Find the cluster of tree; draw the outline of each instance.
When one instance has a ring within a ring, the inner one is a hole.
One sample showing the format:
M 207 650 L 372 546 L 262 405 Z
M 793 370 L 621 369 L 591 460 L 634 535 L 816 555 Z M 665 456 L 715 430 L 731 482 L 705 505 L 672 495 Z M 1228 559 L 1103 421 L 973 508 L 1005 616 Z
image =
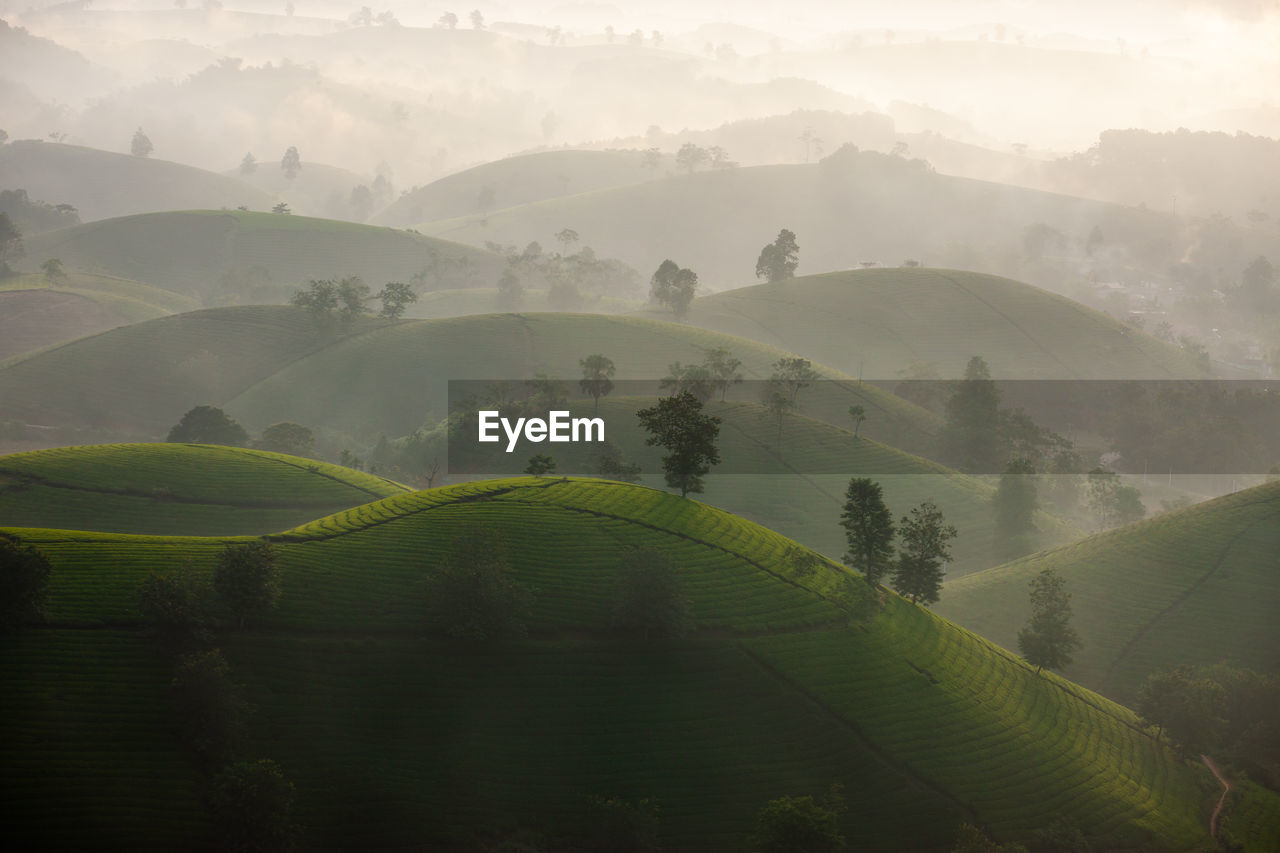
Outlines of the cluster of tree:
M 651 278 L 650 297 L 652 301 L 669 307 L 677 319 L 682 319 L 686 314 L 695 296 L 698 285 L 698 275 L 690 269 L 681 267 L 670 259 L 665 259 L 660 265 Z
M 356 275 L 339 280 L 311 280 L 305 290 L 297 290 L 290 300 L 290 304 L 308 310 L 322 328 L 331 329 L 335 319 L 344 328 L 349 327 L 354 321 L 365 313 L 365 304 L 376 299 L 382 304 L 378 316 L 393 320 L 400 318 L 409 304 L 417 301 L 418 297 L 410 286 L 400 282 L 389 282 L 376 294 Z
M 1135 487 L 1123 484 L 1117 473 L 1101 468 L 1095 468 L 1089 472 L 1086 485 L 1087 503 L 1096 529 L 1105 530 L 1139 521 L 1146 517 L 1147 511 L 1141 500 L 1141 491 Z
M 820 801 L 809 795 L 799 797 L 785 796 L 769 801 L 757 815 L 752 849 L 761 853 L 833 853 L 846 848 L 846 841 L 839 831 L 840 816 L 845 809 L 843 791 L 840 785 L 833 785 Z
M 777 418 L 779 451 L 781 449 L 783 418 L 799 408 L 799 392 L 821 378 L 808 359 L 797 357 L 783 357 L 774 363 L 773 372 L 762 388 L 761 401 L 767 411 Z
M 19 238 L 24 234 L 30 235 L 80 224 L 80 220 L 77 209 L 69 204 L 60 204 L 52 205 L 29 197 L 26 189 L 0 190 L 0 212 L 9 218 L 11 226 L 17 229 Z
M 946 563 L 951 560 L 950 543 L 959 534 L 955 527 L 946 523 L 942 513 L 932 501 L 926 500 L 916 507 L 895 526 L 884 500 L 880 484 L 868 478 L 852 478 L 848 486 L 840 524 L 845 530 L 847 545 L 844 562 L 861 573 L 869 584 L 876 586 L 887 574 L 895 591 L 917 603 L 931 604 L 939 600 Z M 895 536 L 902 541 L 895 551 L 894 542 Z
M 252 443 L 248 432 L 237 422 L 218 407 L 202 405 L 193 408 L 184 414 L 177 425 L 172 427 L 165 441 L 171 443 L 210 444 L 238 447 L 254 446 L 259 449 L 301 456 L 309 456 L 314 448 L 315 436 L 309 428 L 293 422 L 280 422 L 266 427 L 259 440 Z
M 571 251 L 581 238 L 574 229 L 566 228 L 554 235 L 561 246 L 560 252 L 546 252 L 538 241 L 531 242 L 520 252 L 512 245 L 486 243 L 486 247 L 505 256 L 507 264 L 497 283 L 498 292 L 496 302 L 498 310 L 511 311 L 520 310 L 527 289 L 546 290 L 548 305 L 554 310 L 568 311 L 581 309 L 604 297 L 634 298 L 639 290 L 639 273 L 620 260 L 599 257 L 590 246 L 583 246 L 576 251 Z
M 14 223 L 8 214 L 0 211 L 0 277 L 12 275 L 15 271 L 11 264 L 20 259 L 25 253 L 22 241 L 22 232 Z
M 363 6 L 349 15 L 347 21 L 351 26 L 366 27 L 371 27 L 375 25 L 389 27 L 399 27 L 400 23 L 392 11 L 386 10 L 375 14 L 369 6 Z M 456 15 L 454 21 L 456 26 Z
M 742 362 L 727 348 L 717 347 L 707 351 L 703 361 L 698 364 L 685 365 L 678 361 L 669 365 L 667 376 L 660 381 L 660 388 L 677 394 L 687 392 L 691 394 L 704 404 L 718 394 L 723 402 L 729 388 L 744 381 L 740 370 Z
M 1072 662 L 1074 653 L 1081 645 L 1080 637 L 1070 623 L 1071 615 L 1070 594 L 1066 592 L 1065 580 L 1052 568 L 1041 571 L 1030 583 L 1030 600 L 1032 612 L 1027 624 L 1019 633 L 1017 639 L 1019 650 L 1027 661 L 1036 667 L 1037 675 L 1044 668 L 1060 671 Z
M 24 543 L 16 534 L 0 533 L 0 634 L 18 630 L 23 624 L 42 618 L 48 594 L 48 585 L 54 569 L 45 554 L 34 546 Z
M 1219 754 L 1263 784 L 1280 790 L 1280 719 L 1275 712 L 1280 706 L 1280 676 L 1219 664 L 1207 667 L 1180 667 L 1148 676 L 1139 689 L 1136 709 L 1145 722 L 1156 729 L 1157 738 L 1165 738 L 1184 755 L 1191 756 L 1206 752 Z
M 276 552 L 269 542 L 262 541 L 226 546 L 219 555 L 211 582 L 204 579 L 188 563 L 176 572 L 149 575 L 138 588 L 139 608 L 163 648 L 178 655 L 170 691 L 183 739 L 207 771 L 208 800 L 214 827 L 229 850 L 290 850 L 299 835 L 294 817 L 296 793 L 280 767 L 270 759 L 243 759 L 249 707 L 222 651 L 212 645 L 215 631 L 229 621 L 242 628 L 249 617 L 262 615 L 278 606 L 280 591 Z
M 716 145 L 705 148 L 690 142 L 685 142 L 678 150 L 675 156 L 675 161 L 678 167 L 689 174 L 704 166 L 714 169 L 734 168 L 740 164 L 730 159 L 727 152 L 723 147 Z
M 1014 842 L 995 842 L 981 829 L 969 823 L 962 824 L 958 831 L 956 844 L 950 848 L 950 853 L 1033 853 L 1091 853 L 1095 850 L 1110 848 L 1087 835 L 1072 821 L 1062 816 L 1053 819 L 1048 826 L 1032 831 L 1027 839 L 1029 846 Z

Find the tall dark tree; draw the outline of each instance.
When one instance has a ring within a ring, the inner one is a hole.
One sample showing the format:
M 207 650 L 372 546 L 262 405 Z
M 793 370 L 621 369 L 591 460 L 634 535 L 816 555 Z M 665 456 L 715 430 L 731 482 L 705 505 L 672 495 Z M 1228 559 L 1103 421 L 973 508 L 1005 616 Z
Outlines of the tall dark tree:
M 857 438 L 862 423 L 867 419 L 865 407 L 861 405 L 851 405 L 848 409 L 848 413 L 853 421 L 855 428 L 855 438 Z
M 660 445 L 671 451 L 662 459 L 666 482 L 669 487 L 681 489 L 682 498 L 690 492 L 700 493 L 703 489 L 703 478 L 720 459 L 716 445 L 721 421 L 719 417 L 703 415 L 703 403 L 688 390 L 660 400 L 655 406 L 637 411 L 637 416 L 650 435 L 646 442 L 648 446 Z
M 688 632 L 692 626 L 689 601 L 682 591 L 675 561 L 667 554 L 655 548 L 640 548 L 627 553 L 619 563 L 613 622 L 614 627 L 621 632 L 637 636 L 645 640 L 677 638 Z
M 183 415 L 179 423 L 170 429 L 166 442 L 175 443 L 213 444 L 241 447 L 249 444 L 249 435 L 240 424 L 228 416 L 220 408 L 204 405 L 194 407 Z
M 863 574 L 868 584 L 877 585 L 890 568 L 894 554 L 893 543 L 895 528 L 890 511 L 884 503 L 882 486 L 869 478 L 852 478 L 847 488 L 841 523 L 846 532 L 847 550 L 843 559 L 846 564 Z
M 1071 613 L 1070 594 L 1066 592 L 1064 580 L 1053 568 L 1042 570 L 1030 583 L 1030 599 L 1032 612 L 1027 624 L 1018 634 L 1019 651 L 1036 669 L 1037 675 L 1044 667 L 1058 671 L 1073 662 L 1073 653 L 1081 646 L 1080 637 L 1070 624 Z
M 992 473 L 1000 469 L 1001 452 L 1000 437 L 999 393 L 991 377 L 988 365 L 980 356 L 973 356 L 967 365 L 964 379 L 958 383 L 946 406 L 946 421 L 940 439 L 944 461 L 964 471 L 972 473 Z
M 243 627 L 247 617 L 264 613 L 275 608 L 278 604 L 281 593 L 276 551 L 269 542 L 259 540 L 251 543 L 227 545 L 220 554 L 213 578 L 213 588 L 231 612 L 238 626 Z
M 1039 507 L 1035 468 L 1029 460 L 1020 457 L 1010 460 L 1001 476 L 993 501 L 993 509 L 995 518 L 993 548 L 993 556 L 1001 561 L 1013 559 L 1034 550 L 1033 538 L 1035 533 L 1034 514 Z
M 782 229 L 775 240 L 761 250 L 756 266 L 756 276 L 772 283 L 792 278 L 798 265 L 798 247 L 795 234 L 789 230 Z
M 611 377 L 616 373 L 616 368 L 612 360 L 601 354 L 592 354 L 580 360 L 580 366 L 582 370 L 582 377 L 579 382 L 580 388 L 582 392 L 592 397 L 594 402 L 593 412 L 598 414 L 598 404 L 600 397 L 606 396 L 612 391 L 614 386 Z
M 388 282 L 375 297 L 380 301 L 382 306 L 378 316 L 394 320 L 401 317 L 409 304 L 417 302 L 418 296 L 409 285 L 399 282 Z
M 686 391 L 692 394 L 701 402 L 705 403 L 713 397 L 717 386 L 716 380 L 710 369 L 704 364 L 697 365 L 691 364 L 685 365 L 678 361 L 669 365 L 668 374 L 660 382 L 660 388 L 676 394 Z
M 37 618 L 41 615 L 49 580 L 52 574 L 52 566 L 47 557 L 37 548 L 23 543 L 17 536 L 10 534 L 0 534 L 0 632 L 15 629 L 25 621 Z
M 793 408 L 799 408 L 798 397 L 800 391 L 808 387 L 821 376 L 812 366 L 811 362 L 807 359 L 796 357 L 785 357 L 776 361 L 773 366 L 774 371 L 771 378 L 780 384 L 790 398 Z
M 24 254 L 21 231 L 6 212 L 0 212 L 0 276 L 10 275 L 13 271 L 11 263 L 21 258 Z
M 942 513 L 932 501 L 926 501 L 910 511 L 910 517 L 903 516 L 899 524 L 901 543 L 898 560 L 894 568 L 892 582 L 894 589 L 916 603 L 930 604 L 939 600 L 945 565 L 951 558 L 949 542 L 957 536 L 956 527 L 945 523 Z
M 721 394 L 722 401 L 724 400 L 729 386 L 741 383 L 743 379 L 740 369 L 742 364 L 740 359 L 734 358 L 730 350 L 726 348 L 718 347 L 707 351 L 703 366 L 709 371 L 714 388 Z

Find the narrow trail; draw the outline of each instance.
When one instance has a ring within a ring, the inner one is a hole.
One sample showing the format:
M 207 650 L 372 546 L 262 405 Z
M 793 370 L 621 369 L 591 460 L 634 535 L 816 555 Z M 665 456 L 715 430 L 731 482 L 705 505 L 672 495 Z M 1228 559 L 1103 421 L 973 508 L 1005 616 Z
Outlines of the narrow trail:
M 1213 760 L 1206 755 L 1202 754 L 1201 759 L 1204 764 L 1218 780 L 1224 789 L 1210 819 L 1210 832 L 1212 837 L 1217 838 L 1218 821 L 1228 795 L 1232 789 L 1232 785 L 1222 773 Z

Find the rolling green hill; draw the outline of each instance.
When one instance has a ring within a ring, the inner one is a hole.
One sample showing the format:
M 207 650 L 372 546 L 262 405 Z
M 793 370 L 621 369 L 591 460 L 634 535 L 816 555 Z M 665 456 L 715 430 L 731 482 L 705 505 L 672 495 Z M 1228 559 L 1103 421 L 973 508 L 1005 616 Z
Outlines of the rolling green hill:
M 1064 577 L 1073 596 L 1074 622 L 1084 643 L 1067 675 L 1120 701 L 1131 701 L 1145 675 L 1184 664 L 1210 664 L 1227 661 L 1272 673 L 1280 671 L 1280 628 L 1274 618 L 1280 599 L 1280 481 L 1225 496 L 960 579 L 946 586 L 939 612 L 1009 648 L 1016 648 L 1016 634 L 1029 616 L 1028 583 L 1042 569 L 1053 568 Z
M 457 317 L 489 313 L 499 310 L 499 290 L 491 287 L 472 288 L 434 291 L 421 294 L 418 302 L 414 304 L 412 313 L 416 317 L 432 319 Z M 637 311 L 644 306 L 641 302 L 614 297 L 603 296 L 598 298 L 584 309 L 592 313 L 617 314 Z M 522 312 L 549 312 L 553 310 L 548 302 L 546 290 L 527 289 L 524 293 L 520 308 Z
M 558 150 L 516 156 L 483 164 L 440 179 L 403 195 L 374 218 L 375 223 L 403 227 L 423 222 L 473 215 L 485 215 L 491 211 L 568 195 L 642 182 L 657 177 L 664 164 L 670 166 L 670 157 L 666 158 L 655 167 L 645 167 L 643 151 L 613 151 Z
M 286 528 L 319 515 L 401 493 L 408 490 L 384 478 L 313 460 L 263 451 L 207 445 L 157 444 L 128 444 L 59 448 L 0 456 L 0 525 L 147 534 L 202 535 L 260 534 Z
M 142 280 L 180 294 L 196 296 L 206 304 L 282 302 L 309 279 L 332 279 L 359 274 L 375 291 L 388 281 L 406 281 L 439 259 L 457 260 L 483 284 L 496 279 L 501 260 L 488 252 L 396 230 L 333 220 L 257 212 L 208 210 L 145 214 L 95 222 L 38 235 L 26 241 L 27 256 L 35 258 L 58 257 L 69 270 L 83 270 Z M 227 279 L 249 279 L 241 289 Z
M 71 273 L 53 284 L 42 275 L 21 275 L 0 279 L 0 361 L 18 355 L 124 325 L 197 308 L 195 300 L 136 281 L 78 273 Z
M 189 166 L 158 159 L 144 158 L 74 145 L 45 143 L 35 140 L 18 140 L 0 148 L 0 187 L 26 189 L 31 198 L 74 205 L 84 221 L 171 210 L 234 208 L 242 205 L 259 210 L 269 209 L 273 203 L 271 195 L 236 179 Z
M 1010 279 L 958 270 L 896 268 L 838 272 L 740 288 L 694 300 L 687 323 L 745 337 L 795 351 L 843 371 L 886 380 L 913 362 L 934 362 L 943 377 L 960 377 L 971 355 L 982 355 L 996 378 L 1037 379 L 1195 378 L 1204 375 L 1191 358 L 1181 350 L 1071 300 Z
M 1037 678 L 1027 665 L 968 632 L 890 594 L 880 603 L 861 582 L 828 565 L 800 573 L 788 560 L 789 539 L 710 507 L 642 487 L 597 481 L 523 479 L 474 483 L 389 498 L 273 536 L 281 556 L 282 608 L 246 632 L 224 634 L 219 641 L 257 713 L 248 750 L 280 761 L 297 785 L 309 842 L 327 847 L 463 846 L 519 828 L 570 839 L 584 821 L 588 796 L 657 799 L 665 850 L 742 850 L 761 805 L 780 794 L 820 794 L 834 781 L 847 790 L 842 830 L 864 848 L 895 850 L 946 848 L 961 821 L 977 822 L 1001 839 L 1022 838 L 1062 814 L 1111 848 L 1185 850 L 1204 846 L 1217 784 L 1137 730 L 1130 711 L 1052 675 Z M 140 643 L 134 588 L 148 572 L 192 560 L 189 570 L 206 574 L 224 540 L 18 530 L 56 564 L 46 625 L 0 641 L 0 680 L 5 686 L 0 792 L 24 807 L 7 822 L 12 837 L 57 845 L 192 846 L 203 828 L 194 777 L 161 717 L 166 669 Z M 505 543 L 513 577 L 537 588 L 529 639 L 494 651 L 467 651 L 420 633 L 425 579 L 474 524 L 484 524 Z M 698 629 L 677 645 L 621 644 L 607 633 L 617 558 L 637 545 L 660 548 L 674 559 Z

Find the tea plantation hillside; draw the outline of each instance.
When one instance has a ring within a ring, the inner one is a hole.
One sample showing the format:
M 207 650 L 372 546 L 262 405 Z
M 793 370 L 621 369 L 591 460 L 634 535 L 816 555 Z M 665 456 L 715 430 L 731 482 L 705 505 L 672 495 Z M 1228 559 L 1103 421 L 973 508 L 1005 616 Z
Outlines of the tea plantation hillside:
M 710 348 L 726 347 L 740 360 L 745 378 L 768 378 L 774 362 L 789 353 L 743 339 L 676 324 L 630 318 L 567 314 L 485 315 L 449 319 L 393 322 L 364 318 L 346 330 L 339 324 L 321 327 L 302 309 L 281 306 L 209 309 L 147 322 L 84 339 L 0 367 L 0 394 L 7 419 L 54 426 L 95 426 L 128 436 L 161 438 L 186 410 L 201 403 L 222 406 L 254 432 L 280 420 L 368 435 L 402 436 L 446 416 L 449 379 L 530 380 L 539 372 L 564 379 L 572 390 L 581 374 L 580 359 L 602 352 L 614 360 L 619 377 L 654 380 L 665 376 L 671 362 L 700 363 Z M 815 386 L 805 413 L 839 422 L 848 421 L 847 408 L 856 399 L 868 412 L 864 433 L 912 450 L 928 450 L 938 423 L 935 415 L 829 368 L 817 368 L 833 381 Z
M 924 500 L 933 500 L 960 532 L 952 547 L 954 559 L 946 568 L 949 577 L 993 566 L 994 513 L 991 504 L 994 488 L 976 479 L 843 428 L 801 415 L 786 416 L 779 447 L 777 419 L 756 402 L 710 400 L 704 410 L 722 419 L 718 445 L 722 461 L 706 479 L 700 500 L 769 527 L 839 561 L 847 546 L 840 518 L 850 477 L 870 477 L 882 485 L 886 503 L 896 521 Z M 662 487 L 662 448 L 648 447 L 635 412 L 653 404 L 653 398 L 610 397 L 600 400 L 599 415 L 606 421 L 608 440 L 620 449 L 623 461 L 642 466 L 642 483 Z M 500 451 L 484 456 L 474 469 L 468 468 L 466 455 L 456 450 L 449 458 L 452 471 L 478 470 L 491 475 L 521 473 L 534 450 L 527 443 L 508 456 Z M 557 473 L 596 473 L 598 464 L 598 444 L 566 444 L 546 449 L 557 461 Z M 1041 548 L 1084 537 L 1083 531 L 1044 512 L 1036 514 L 1036 544 Z M 569 407 L 575 416 L 592 416 L 592 400 L 574 400 Z
M 1009 648 L 1016 648 L 1016 634 L 1029 616 L 1028 583 L 1042 569 L 1053 568 L 1064 578 L 1073 597 L 1074 621 L 1084 643 L 1067 675 L 1120 701 L 1132 701 L 1143 678 L 1152 672 L 1187 664 L 1211 664 L 1226 661 L 1266 672 L 1280 672 L 1280 625 L 1274 616 L 1280 607 L 1280 481 L 1235 493 L 957 580 L 945 588 L 939 612 Z
M 322 514 L 402 493 L 408 489 L 381 477 L 309 459 L 264 451 L 208 445 L 133 444 L 59 448 L 0 456 L 0 526 L 57 528 L 128 533 L 207 535 L 260 534 L 292 526 Z
M 942 377 L 960 377 L 971 355 L 982 355 L 997 379 L 1134 379 L 1197 378 L 1206 374 L 1185 352 L 1076 302 L 1023 283 L 991 275 L 944 269 L 894 268 L 836 272 L 735 289 L 694 300 L 687 323 L 772 344 L 846 371 L 877 379 L 890 379 L 912 362 L 934 362 Z
M 18 355 L 109 329 L 199 307 L 197 300 L 139 282 L 111 277 L 70 272 L 63 278 L 51 283 L 44 275 L 19 275 L 0 279 L 0 361 Z
M 208 309 L 147 321 L 85 338 L 0 365 L 0 392 L 6 419 L 50 427 L 89 427 L 121 437 L 163 438 L 184 412 L 196 405 L 219 404 L 285 366 L 333 344 L 343 334 L 355 334 L 378 326 L 371 317 L 358 321 L 349 329 L 321 335 L 305 310 L 280 306 L 243 309 Z
M 459 264 L 480 283 L 491 284 L 500 272 L 501 259 L 486 251 L 402 231 L 328 219 L 235 210 L 190 210 L 181 212 L 151 213 L 90 223 L 37 235 L 25 241 L 29 258 L 59 258 L 69 270 L 87 270 L 145 281 L 173 292 L 200 297 L 205 304 L 283 302 L 310 279 L 334 279 L 360 275 L 375 291 L 388 281 L 409 282 L 412 276 L 444 259 Z M 227 280 L 244 280 L 241 290 L 236 290 Z
M 716 509 L 647 488 L 599 481 L 517 479 L 479 482 L 388 498 L 271 537 L 280 551 L 282 596 L 280 610 L 218 640 L 255 711 L 247 752 L 278 760 L 297 786 L 308 845 L 331 848 L 477 847 L 481 840 L 534 831 L 558 848 L 580 836 L 592 797 L 655 798 L 664 850 L 743 850 L 763 803 L 781 795 L 820 795 L 836 782 L 846 787 L 842 832 L 865 850 L 946 849 L 963 820 L 983 826 L 1000 839 L 1023 838 L 1062 815 L 1111 849 L 1191 850 L 1208 846 L 1207 814 L 1219 791 L 1202 767 L 1183 763 L 1137 728 L 1131 711 L 1052 675 L 1037 676 L 1022 661 L 927 611 L 871 589 L 833 565 L 796 565 L 790 539 Z M 0 802 L 21 805 L 5 818 L 9 835 L 28 846 L 190 847 L 205 838 L 196 779 L 163 716 L 166 669 L 145 645 L 136 607 L 136 585 L 151 571 L 179 567 L 206 575 L 225 539 L 145 537 L 26 529 L 14 531 L 49 554 L 55 566 L 46 624 L 0 640 L 1 723 L 9 735 L 0 744 Z M 487 527 L 504 546 L 511 579 L 536 588 L 527 638 L 493 649 L 470 649 L 423 632 L 427 579 L 479 526 Z M 687 638 L 655 644 L 620 641 L 610 630 L 619 557 L 642 545 L 671 555 L 697 627 Z
M 425 222 L 477 214 L 485 215 L 491 211 L 583 192 L 636 183 L 657 177 L 664 165 L 670 166 L 670 157 L 653 166 L 645 166 L 644 152 L 635 150 L 617 151 L 560 150 L 521 155 L 490 162 L 444 177 L 404 194 L 374 218 L 375 223 L 403 227 Z
M 82 220 L 86 221 L 158 211 L 249 207 L 260 211 L 272 207 L 272 196 L 237 179 L 174 162 L 134 156 L 63 143 L 52 144 L 35 140 L 17 140 L 0 148 L 0 187 L 26 189 L 30 197 L 52 204 L 70 204 L 76 207 Z

